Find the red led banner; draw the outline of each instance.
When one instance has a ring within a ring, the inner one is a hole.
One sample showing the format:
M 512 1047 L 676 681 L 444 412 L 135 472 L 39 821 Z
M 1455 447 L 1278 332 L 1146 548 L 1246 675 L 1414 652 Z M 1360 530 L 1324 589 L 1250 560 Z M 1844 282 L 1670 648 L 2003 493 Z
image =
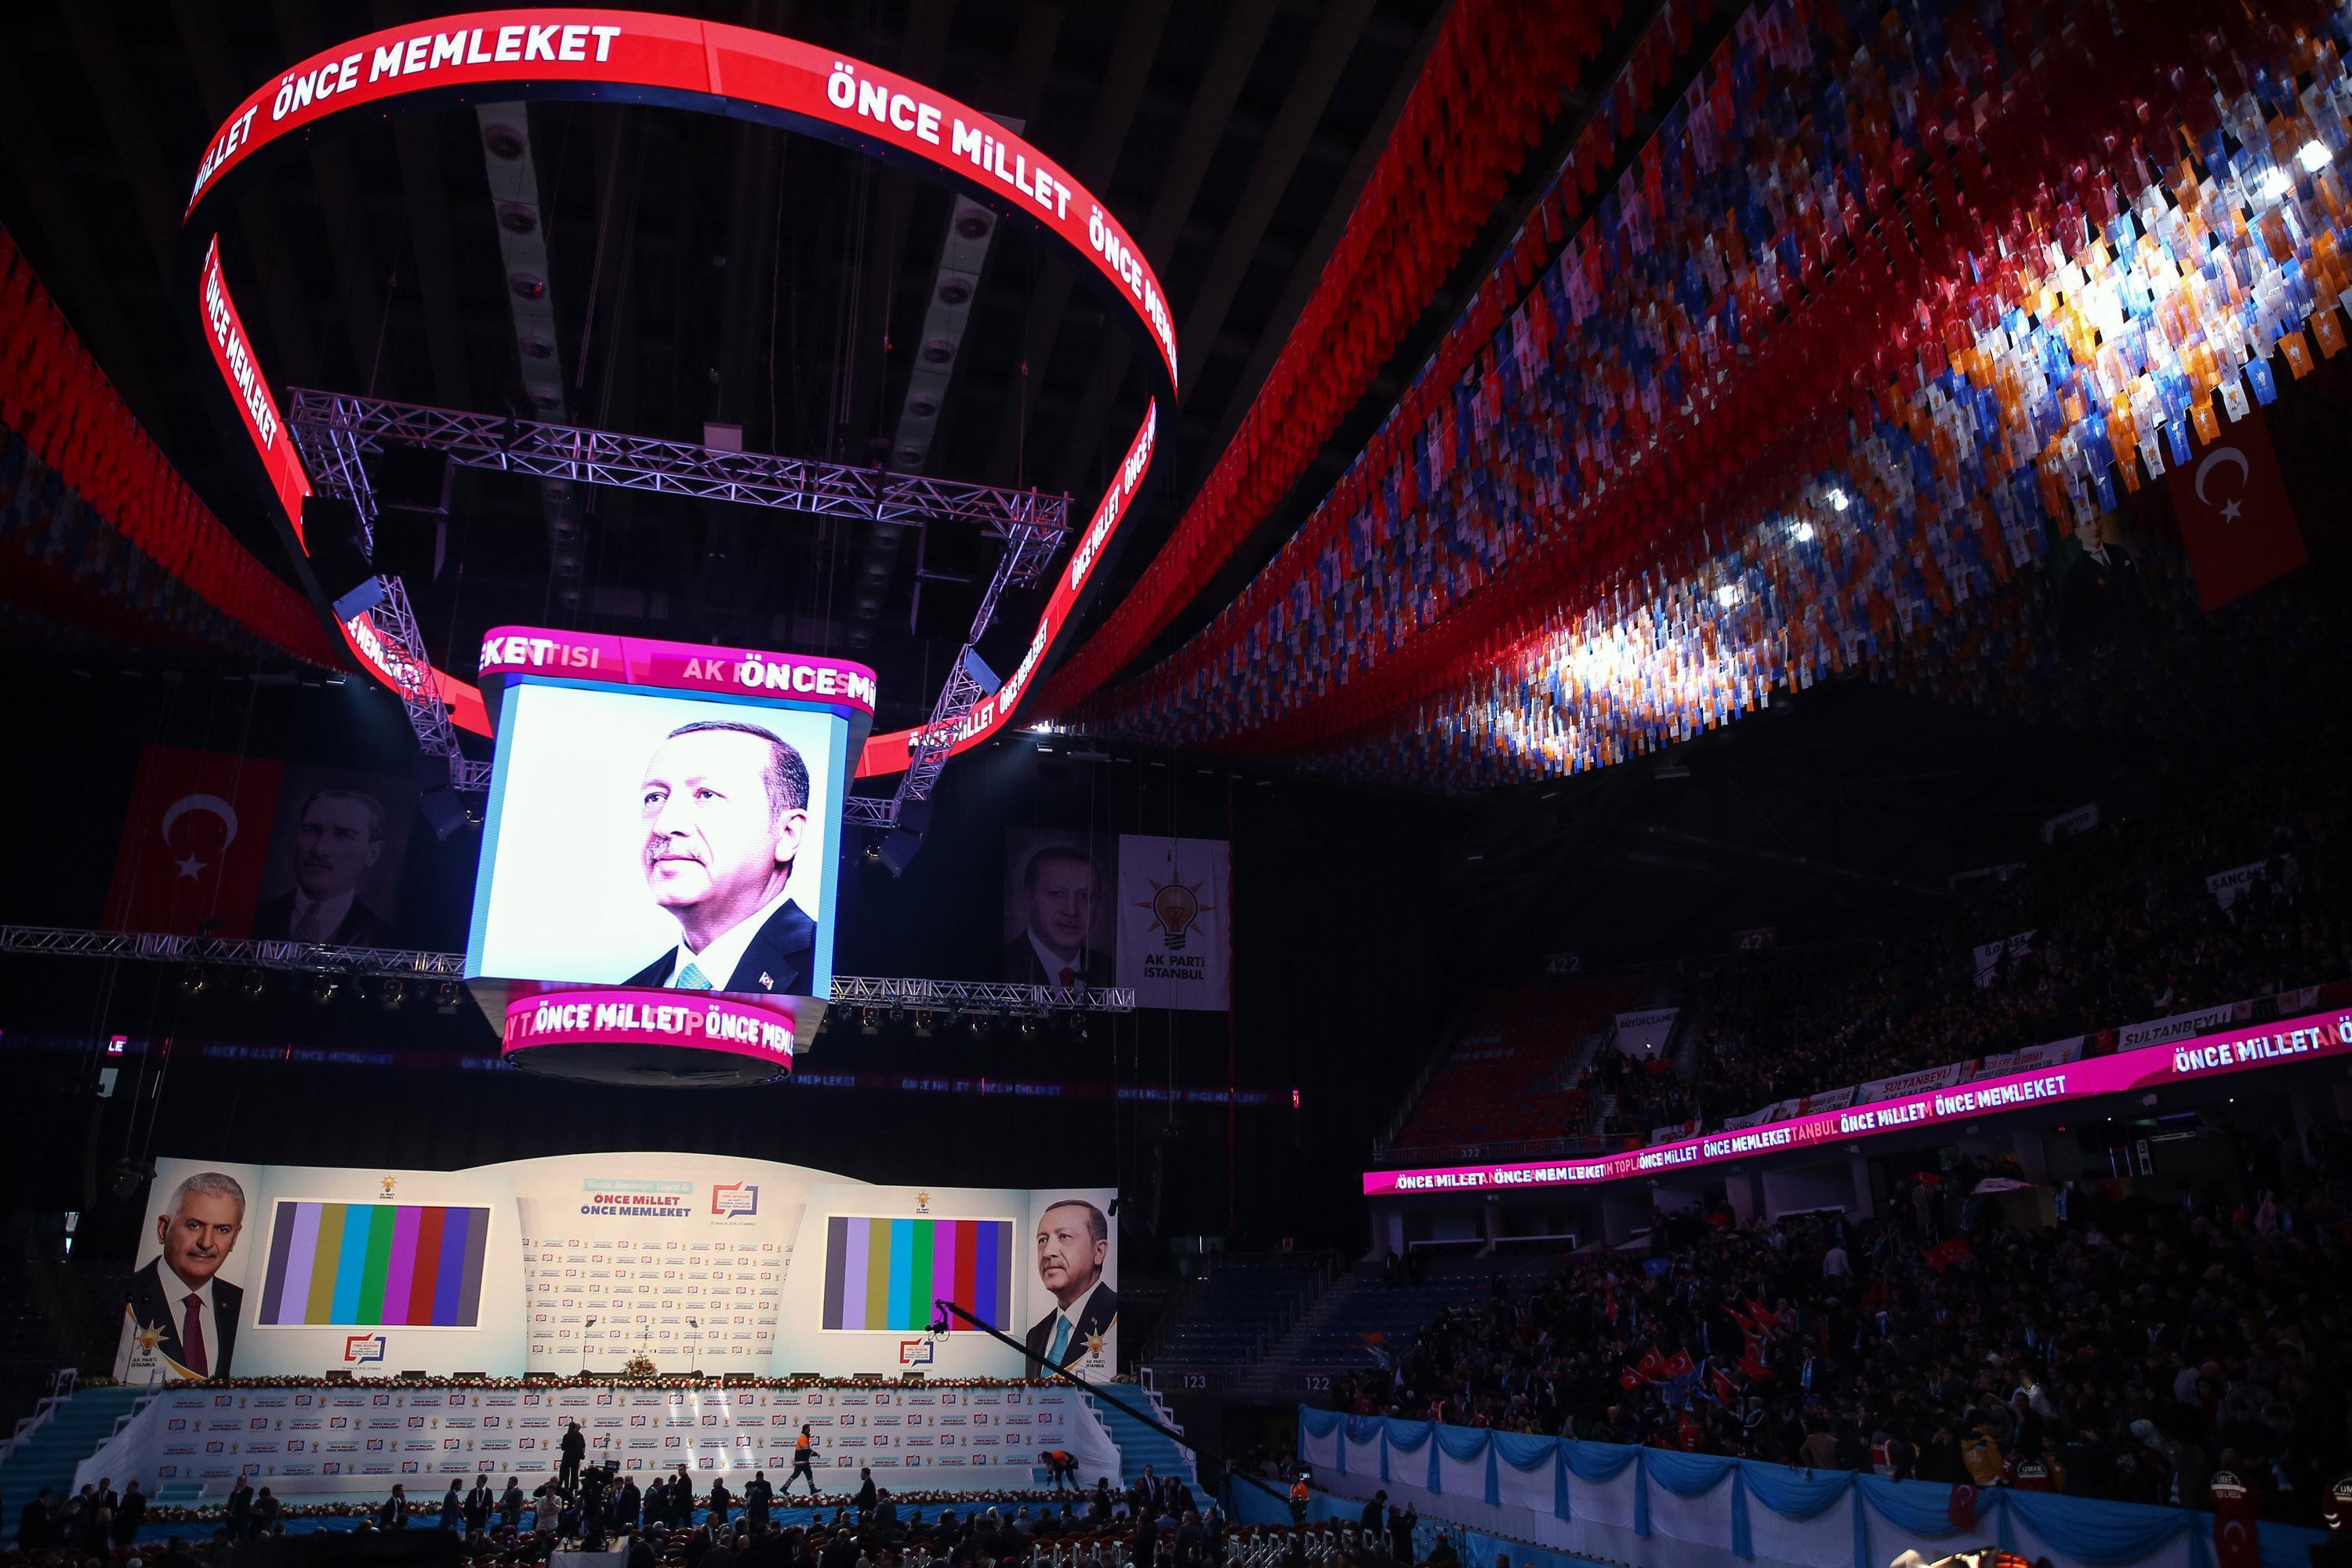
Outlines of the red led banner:
M 910 80 L 830 50 L 740 27 L 640 12 L 568 9 L 472 13 L 380 31 L 318 53 L 257 89 L 227 116 L 201 158 L 184 226 L 183 254 L 202 257 L 200 289 L 207 323 L 236 321 L 206 209 L 269 149 L 292 149 L 342 113 L 403 111 L 496 96 L 651 102 L 776 122 L 923 167 L 1063 241 L 1118 297 L 1151 343 L 1171 394 L 1179 365 L 1171 313 L 1156 277 L 1125 228 L 1056 163 L 971 108 Z M 959 727 L 958 751 L 1005 723 L 1070 616 L 1093 565 L 1130 504 L 1154 448 L 1156 401 L 1051 596 L 1021 663 L 1001 689 Z M 310 489 L 241 328 L 211 327 L 215 359 L 299 544 L 299 499 Z M 360 616 L 345 627 L 347 639 L 373 673 L 396 688 L 415 678 Z M 873 736 L 856 771 L 864 777 L 902 771 L 916 731 Z M 434 680 L 460 728 L 489 733 L 479 692 L 437 670 Z

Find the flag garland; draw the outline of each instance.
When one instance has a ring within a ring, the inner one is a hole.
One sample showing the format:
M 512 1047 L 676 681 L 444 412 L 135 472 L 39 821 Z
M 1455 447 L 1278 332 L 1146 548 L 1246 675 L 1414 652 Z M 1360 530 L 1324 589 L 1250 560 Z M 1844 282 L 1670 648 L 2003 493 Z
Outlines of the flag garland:
M 1768 692 L 1889 650 L 2039 557 L 2047 524 L 2107 507 L 2276 385 L 2342 346 L 2346 256 L 2344 14 L 2312 8 L 2313 34 L 2191 0 L 2133 13 L 2128 34 L 2081 33 L 2068 5 L 2011 0 L 1998 7 L 1926 5 L 1873 28 L 1829 5 L 1751 11 L 1594 216 L 1502 322 L 1465 315 L 1454 334 L 1482 339 L 1475 364 L 1447 379 L 1442 352 L 1351 470 L 1270 566 L 1199 637 L 1115 698 L 1108 725 L 1170 743 L 1315 744 L 1417 709 L 1439 728 L 1483 704 L 1493 742 L 1541 773 L 1601 764 L 1753 708 Z

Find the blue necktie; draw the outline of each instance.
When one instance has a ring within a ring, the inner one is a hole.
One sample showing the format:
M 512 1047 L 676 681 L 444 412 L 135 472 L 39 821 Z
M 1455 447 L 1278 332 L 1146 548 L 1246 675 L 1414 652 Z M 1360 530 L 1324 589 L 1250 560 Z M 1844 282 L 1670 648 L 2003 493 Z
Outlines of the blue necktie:
M 675 988 L 683 990 L 711 991 L 716 988 L 693 962 L 689 961 L 679 974 Z
M 1064 1358 L 1070 1341 L 1072 1326 L 1066 1316 L 1059 1316 L 1057 1320 L 1057 1325 L 1049 1353 L 1049 1359 L 1052 1366 L 1058 1367 L 1064 1364 Z

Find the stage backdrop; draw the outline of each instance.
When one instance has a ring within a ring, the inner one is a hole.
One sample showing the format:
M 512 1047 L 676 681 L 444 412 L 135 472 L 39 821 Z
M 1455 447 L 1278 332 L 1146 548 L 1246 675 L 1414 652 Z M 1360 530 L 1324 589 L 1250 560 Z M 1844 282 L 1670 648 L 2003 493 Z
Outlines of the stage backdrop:
M 116 1375 L 131 1384 L 195 1375 L 243 1377 L 419 1371 L 438 1374 L 614 1372 L 641 1353 L 664 1373 L 844 1375 L 920 1367 L 940 1377 L 1036 1376 L 1047 1358 L 1091 1378 L 1116 1369 L 1117 1270 L 1113 1191 L 872 1187 L 806 1167 L 692 1154 L 623 1152 L 550 1157 L 449 1173 L 258 1165 L 160 1160 L 122 1319 Z M 951 1299 L 1029 1346 L 1016 1352 L 958 1322 L 943 1336 L 929 1333 L 937 1298 Z

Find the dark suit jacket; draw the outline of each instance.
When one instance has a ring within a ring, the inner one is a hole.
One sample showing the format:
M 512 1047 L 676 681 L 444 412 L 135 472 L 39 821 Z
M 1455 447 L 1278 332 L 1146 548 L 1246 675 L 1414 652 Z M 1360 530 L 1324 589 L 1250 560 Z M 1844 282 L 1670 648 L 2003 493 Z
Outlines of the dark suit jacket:
M 1117 1319 L 1118 1300 L 1115 1289 L 1099 1281 L 1075 1318 L 1076 1330 L 1058 1366 L 1066 1368 L 1086 1355 L 1088 1336 L 1107 1333 Z M 1057 1312 L 1049 1312 L 1026 1334 L 1027 1376 L 1040 1379 L 1047 1374 L 1046 1361 Z
M 160 1256 L 131 1276 L 129 1300 L 138 1324 L 160 1328 L 163 1333 L 157 1349 L 175 1363 L 185 1364 L 180 1330 L 185 1309 L 182 1301 L 187 1292 L 175 1275 L 165 1280 L 166 1265 Z M 222 1377 L 230 1375 L 242 1295 L 241 1288 L 215 1276 L 213 1284 L 213 1331 L 220 1342 L 208 1346 L 208 1376 Z
M 1048 973 L 1041 961 L 1035 946 L 1025 929 L 1003 948 L 1001 977 L 1008 983 L 1059 987 L 1059 973 Z M 1113 984 L 1113 971 L 1110 954 L 1083 945 L 1076 958 L 1077 984 L 1087 987 L 1106 987 Z
M 732 973 L 716 987 L 722 991 L 750 994 L 807 994 L 812 978 L 817 925 L 789 899 L 757 932 Z M 621 984 L 631 986 L 660 986 L 665 984 L 675 961 L 675 946 Z
M 388 923 L 356 897 L 328 942 L 328 945 L 361 947 L 382 947 L 388 942 Z M 278 898 L 263 901 L 257 905 L 250 935 L 258 940 L 290 940 L 295 898 L 291 891 Z

